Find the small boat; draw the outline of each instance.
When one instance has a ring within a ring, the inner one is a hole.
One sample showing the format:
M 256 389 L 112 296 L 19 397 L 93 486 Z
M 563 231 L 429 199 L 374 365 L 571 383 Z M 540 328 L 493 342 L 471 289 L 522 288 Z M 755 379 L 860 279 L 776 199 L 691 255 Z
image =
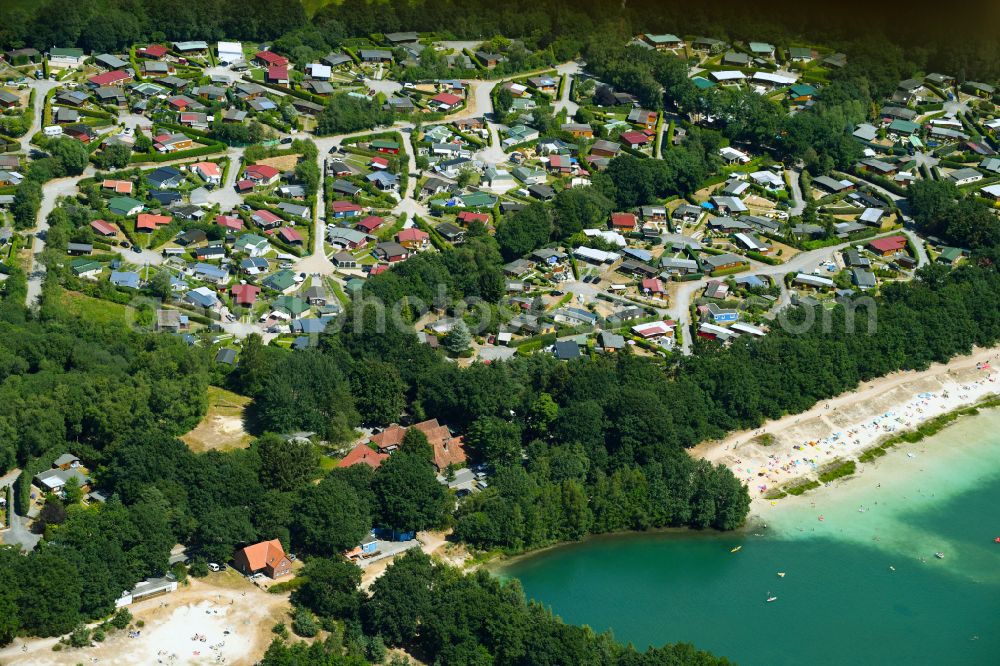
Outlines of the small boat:
M 994 539 L 994 542 L 1000 544 L 1000 536 L 999 536 Z
M 944 559 L 944 553 L 942 552 L 935 552 L 935 557 L 939 559 Z
M 768 593 L 768 597 L 766 598 L 766 602 L 773 602 L 777 600 L 777 597 Z
M 731 549 L 730 553 L 735 553 L 740 551 L 742 547 L 743 546 L 739 545 Z
M 891 565 L 890 564 L 889 568 L 891 571 L 895 571 L 895 567 Z
M 786 576 L 785 572 L 778 572 L 777 575 L 782 578 Z

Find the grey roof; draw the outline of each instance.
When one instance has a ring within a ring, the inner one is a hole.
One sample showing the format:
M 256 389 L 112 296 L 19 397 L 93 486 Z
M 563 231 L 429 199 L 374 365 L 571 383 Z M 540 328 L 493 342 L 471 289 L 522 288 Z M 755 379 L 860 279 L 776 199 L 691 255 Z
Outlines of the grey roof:
M 607 349 L 620 349 L 625 347 L 625 340 L 623 336 L 606 331 L 602 331 L 599 335 L 599 341 L 602 348 Z
M 295 216 L 306 218 L 310 217 L 310 211 L 308 207 L 303 205 L 286 202 L 280 202 L 277 206 L 277 208 L 288 214 Z
M 333 67 L 345 64 L 351 63 L 352 61 L 349 55 L 343 54 L 332 53 L 322 58 L 322 62 Z
M 343 179 L 336 179 L 332 186 L 333 191 L 344 194 L 349 196 L 353 196 L 360 192 L 361 188 Z
M 214 360 L 218 363 L 233 365 L 235 362 L 237 354 L 235 350 L 227 348 L 221 348 L 218 352 Z
M 61 467 L 61 466 L 73 463 L 74 462 L 79 462 L 79 458 L 73 454 L 65 453 L 56 458 L 52 465 Z
M 102 54 L 95 57 L 95 61 L 102 66 L 112 70 L 121 69 L 128 67 L 129 63 L 111 54 Z
M 710 255 L 705 257 L 703 261 L 714 268 L 736 263 L 746 263 L 746 259 L 738 255 L 730 253 L 726 253 L 719 255 Z
M 577 343 L 569 340 L 556 342 L 554 346 L 554 355 L 561 360 L 570 360 L 580 357 L 580 348 Z

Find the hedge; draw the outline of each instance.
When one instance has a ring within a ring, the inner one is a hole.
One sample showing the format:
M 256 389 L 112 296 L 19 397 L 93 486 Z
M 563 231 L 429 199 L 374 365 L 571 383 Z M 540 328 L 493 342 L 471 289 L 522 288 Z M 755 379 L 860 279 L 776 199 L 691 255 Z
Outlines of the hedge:
M 414 215 L 413 220 L 418 227 L 429 234 L 431 242 L 437 250 L 442 251 L 450 247 L 450 243 L 443 238 L 437 230 L 421 217 Z
M 229 149 L 222 143 L 216 142 L 210 145 L 205 145 L 192 149 L 170 153 L 156 154 L 154 155 L 133 153 L 130 158 L 130 164 L 153 163 L 158 163 L 181 160 L 194 157 L 205 156 L 227 151 Z

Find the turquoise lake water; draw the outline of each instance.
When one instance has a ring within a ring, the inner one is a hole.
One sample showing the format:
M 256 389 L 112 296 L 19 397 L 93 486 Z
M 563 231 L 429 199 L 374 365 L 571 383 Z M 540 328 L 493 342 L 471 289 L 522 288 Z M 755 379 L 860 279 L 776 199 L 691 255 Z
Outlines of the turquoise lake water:
M 512 561 L 499 574 L 519 578 L 528 596 L 550 607 L 566 621 L 612 631 L 617 638 L 643 648 L 652 644 L 686 641 L 742 664 L 1000 664 L 1000 545 L 992 542 L 1000 533 L 1000 410 L 965 419 L 925 441 L 895 451 L 849 481 L 799 497 L 753 506 L 756 516 L 745 532 L 724 534 L 682 532 L 601 537 Z

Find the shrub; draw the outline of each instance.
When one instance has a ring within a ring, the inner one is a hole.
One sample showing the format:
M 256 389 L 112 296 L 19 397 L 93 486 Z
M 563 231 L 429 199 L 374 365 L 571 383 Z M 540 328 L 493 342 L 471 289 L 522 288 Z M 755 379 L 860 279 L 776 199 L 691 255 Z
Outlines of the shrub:
M 294 612 L 292 624 L 292 629 L 299 637 L 309 638 L 317 635 L 319 628 L 312 613 L 306 609 L 299 607 Z
M 89 629 L 82 625 L 79 625 L 69 636 L 69 644 L 73 647 L 79 648 L 89 646 L 91 643 L 91 633 Z
M 188 568 L 188 574 L 194 577 L 199 578 L 207 576 L 209 572 L 207 564 L 204 560 L 194 560 Z
M 133 619 L 131 612 L 127 608 L 122 608 L 116 612 L 114 616 L 110 619 L 110 624 L 117 629 L 122 630 L 126 628 Z

